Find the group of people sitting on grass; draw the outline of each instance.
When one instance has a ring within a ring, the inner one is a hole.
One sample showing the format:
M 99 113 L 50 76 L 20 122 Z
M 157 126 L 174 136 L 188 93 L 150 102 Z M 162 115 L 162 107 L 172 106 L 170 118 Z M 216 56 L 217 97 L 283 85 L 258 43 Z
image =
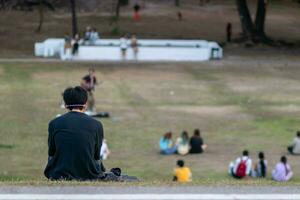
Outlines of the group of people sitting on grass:
M 248 150 L 244 150 L 241 157 L 238 157 L 235 161 L 230 163 L 228 169 L 228 174 L 233 177 L 238 179 L 257 178 L 267 178 L 268 164 L 264 152 L 259 152 L 257 161 L 253 164 L 251 157 L 250 159 Z M 292 178 L 293 174 L 290 166 L 287 161 L 287 156 L 282 156 L 279 161 L 275 166 L 271 173 L 273 181 L 284 182 L 288 181 Z M 185 164 L 183 160 L 177 160 L 177 168 L 175 168 L 174 173 L 173 181 L 184 182 L 188 182 L 192 181 L 192 175 L 191 171 Z M 298 131 L 291 145 L 287 148 L 289 153 L 292 155 L 300 155 L 300 131 Z M 187 134 L 183 132 L 182 136 Z M 195 133 L 199 132 L 195 129 Z M 163 137 L 161 141 L 165 138 Z M 177 141 L 179 141 L 180 137 Z
M 248 177 L 257 178 L 266 178 L 267 174 L 267 165 L 268 163 L 263 152 L 259 152 L 257 162 L 253 164 L 252 160 L 249 156 L 249 152 L 246 150 L 244 150 L 242 156 L 237 158 L 235 161 L 230 163 L 229 165 L 228 172 L 232 177 L 239 179 L 250 178 Z M 290 166 L 287 162 L 287 158 L 286 156 L 282 156 L 279 162 L 277 163 L 272 171 L 272 179 L 275 181 L 283 182 L 288 181 L 292 178 L 293 174 L 293 173 Z
M 207 149 L 207 145 L 204 142 L 201 136 L 201 133 L 199 129 L 195 129 L 194 132 L 193 136 L 190 138 L 187 132 L 188 131 L 183 131 L 180 137 L 177 138 L 175 143 L 173 143 L 172 136 L 172 132 L 170 131 L 166 133 L 160 138 L 159 145 L 160 149 L 160 153 L 164 155 L 169 155 L 177 153 L 177 154 L 182 155 L 187 155 L 188 153 L 193 154 L 197 154 L 202 153 Z

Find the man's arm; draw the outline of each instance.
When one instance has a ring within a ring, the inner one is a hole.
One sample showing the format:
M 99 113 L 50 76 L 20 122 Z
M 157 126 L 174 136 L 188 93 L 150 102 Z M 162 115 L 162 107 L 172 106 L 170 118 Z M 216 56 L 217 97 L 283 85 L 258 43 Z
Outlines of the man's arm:
M 234 166 L 233 170 L 234 174 L 236 173 L 238 165 L 241 161 L 241 158 L 237 158 L 235 162 L 234 161 Z
M 95 153 L 94 158 L 96 160 L 100 160 L 100 150 L 102 145 L 103 137 L 104 133 L 103 135 L 103 128 L 101 123 L 99 122 L 96 135 L 95 149 Z
M 246 173 L 249 177 L 251 174 L 252 164 L 252 160 L 249 159 L 247 162 L 247 166 Z
M 53 122 L 50 122 L 48 126 L 48 151 L 49 161 L 54 155 L 56 150 L 54 138 L 54 127 Z

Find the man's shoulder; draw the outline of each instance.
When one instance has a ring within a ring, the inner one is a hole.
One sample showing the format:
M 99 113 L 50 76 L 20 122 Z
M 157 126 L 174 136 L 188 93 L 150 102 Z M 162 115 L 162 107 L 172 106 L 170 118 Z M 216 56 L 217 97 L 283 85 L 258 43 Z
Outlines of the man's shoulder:
M 99 128 L 102 128 L 102 123 L 99 121 L 90 116 L 85 114 L 84 116 L 86 120 L 93 124 Z

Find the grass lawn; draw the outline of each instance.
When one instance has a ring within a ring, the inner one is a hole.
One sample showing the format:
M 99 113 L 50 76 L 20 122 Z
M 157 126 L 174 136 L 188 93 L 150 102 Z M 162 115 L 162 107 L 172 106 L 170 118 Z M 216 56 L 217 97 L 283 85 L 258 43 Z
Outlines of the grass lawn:
M 103 64 L 83 63 L 0 63 L 0 111 L 1 115 L 0 126 L 0 182 L 5 183 L 47 183 L 42 173 L 47 160 L 47 123 L 58 114 L 66 112 L 59 107 L 62 92 L 66 87 L 77 85 L 90 66 L 94 66 L 99 80 L 104 81 L 95 90 L 98 111 L 108 111 L 113 116 L 109 119 L 101 119 L 112 155 L 104 164 L 109 168 L 117 166 L 122 168 L 125 173 L 138 176 L 145 181 L 141 184 L 171 184 L 172 172 L 177 159 L 184 159 L 193 172 L 194 184 L 241 184 L 241 182 L 230 179 L 226 174 L 228 163 L 237 157 L 245 148 L 249 149 L 251 156 L 255 160 L 259 151 L 264 150 L 269 163 L 269 180 L 271 169 L 281 156 L 286 154 L 286 147 L 300 128 L 300 99 L 299 60 L 263 60 L 249 61 L 229 60 L 200 63 L 107 63 Z M 165 131 L 172 130 L 177 138 L 183 130 L 187 130 L 191 135 L 194 128 L 200 128 L 208 148 L 204 155 L 172 156 L 160 156 L 158 148 L 158 140 Z M 292 184 L 300 184 L 300 157 L 287 156 L 295 175 Z M 242 184 L 271 184 L 270 181 L 250 181 L 242 181 Z

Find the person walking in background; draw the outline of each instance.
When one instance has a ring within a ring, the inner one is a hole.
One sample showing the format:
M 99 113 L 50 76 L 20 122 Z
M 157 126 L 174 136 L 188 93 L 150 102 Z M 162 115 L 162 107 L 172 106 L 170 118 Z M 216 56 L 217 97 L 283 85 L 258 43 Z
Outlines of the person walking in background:
M 173 154 L 177 151 L 177 149 L 176 145 L 173 146 L 172 136 L 172 132 L 170 131 L 166 133 L 165 134 L 163 137 L 162 136 L 159 142 L 160 149 L 160 153 L 164 155 L 168 155 Z
M 122 60 L 126 60 L 126 57 L 128 45 L 128 40 L 126 35 L 124 35 L 124 36 L 120 38 L 120 44 L 121 54 Z
M 259 152 L 258 157 L 259 160 L 258 161 L 254 166 L 252 172 L 251 171 L 251 176 L 255 178 L 265 178 L 267 174 L 267 160 L 265 160 L 265 157 L 263 152 Z
M 249 152 L 246 150 L 244 150 L 242 156 L 243 157 L 238 157 L 235 162 L 231 162 L 229 165 L 228 173 L 235 178 L 241 179 L 247 177 L 248 177 L 251 175 L 252 161 L 249 156 Z
M 191 170 L 187 167 L 185 167 L 185 164 L 183 160 L 179 160 L 177 161 L 177 165 L 178 167 L 174 170 L 174 174 L 173 181 L 176 181 L 182 183 L 191 182 L 192 180 L 192 175 Z
M 79 34 L 76 34 L 72 41 L 72 55 L 74 56 L 78 54 L 79 48 L 80 37 Z
M 231 42 L 232 32 L 232 24 L 229 22 L 228 21 L 226 28 L 226 34 L 227 42 Z
M 96 110 L 95 105 L 95 100 L 94 95 L 93 93 L 95 89 L 95 85 L 97 85 L 97 79 L 95 75 L 95 69 L 93 68 L 89 68 L 88 75 L 87 75 L 82 78 L 81 87 L 82 87 L 87 91 L 88 95 L 87 111 L 85 112 L 89 115 L 93 115 L 94 114 Z
M 289 145 L 287 149 L 290 154 L 295 155 L 300 155 L 300 131 L 297 131 L 296 136 L 293 141 L 291 145 L 290 146 Z
M 110 151 L 108 147 L 106 139 L 103 139 L 101 148 L 100 153 L 100 159 L 102 160 L 106 160 L 109 156 L 110 155 Z
M 276 164 L 275 168 L 272 172 L 272 177 L 274 181 L 283 182 L 289 181 L 292 178 L 293 174 L 293 173 L 290 166 L 287 162 L 287 158 L 284 156 L 282 156 L 279 163 Z
M 64 60 L 71 60 L 72 58 L 72 47 L 71 40 L 69 36 L 66 36 L 65 39 L 64 48 L 64 52 L 62 58 Z
M 207 145 L 205 144 L 204 143 L 203 138 L 202 140 L 201 134 L 199 129 L 195 129 L 194 131 L 194 135 L 191 137 L 190 142 L 190 151 L 188 151 L 192 154 L 202 153 L 207 149 Z
M 185 131 L 184 130 L 179 138 L 177 138 L 176 143 L 177 149 L 177 153 L 181 155 L 185 155 L 189 153 L 189 147 L 190 149 L 189 142 L 189 137 L 187 132 Z
M 140 8 L 141 8 L 139 4 L 137 2 L 134 4 L 134 8 L 133 6 L 134 11 L 133 20 L 137 22 L 138 21 L 140 21 L 140 16 L 139 11 L 140 13 Z
M 133 34 L 131 38 L 131 47 L 133 51 L 134 59 L 137 60 L 138 58 L 138 42 L 137 38 L 135 34 Z

